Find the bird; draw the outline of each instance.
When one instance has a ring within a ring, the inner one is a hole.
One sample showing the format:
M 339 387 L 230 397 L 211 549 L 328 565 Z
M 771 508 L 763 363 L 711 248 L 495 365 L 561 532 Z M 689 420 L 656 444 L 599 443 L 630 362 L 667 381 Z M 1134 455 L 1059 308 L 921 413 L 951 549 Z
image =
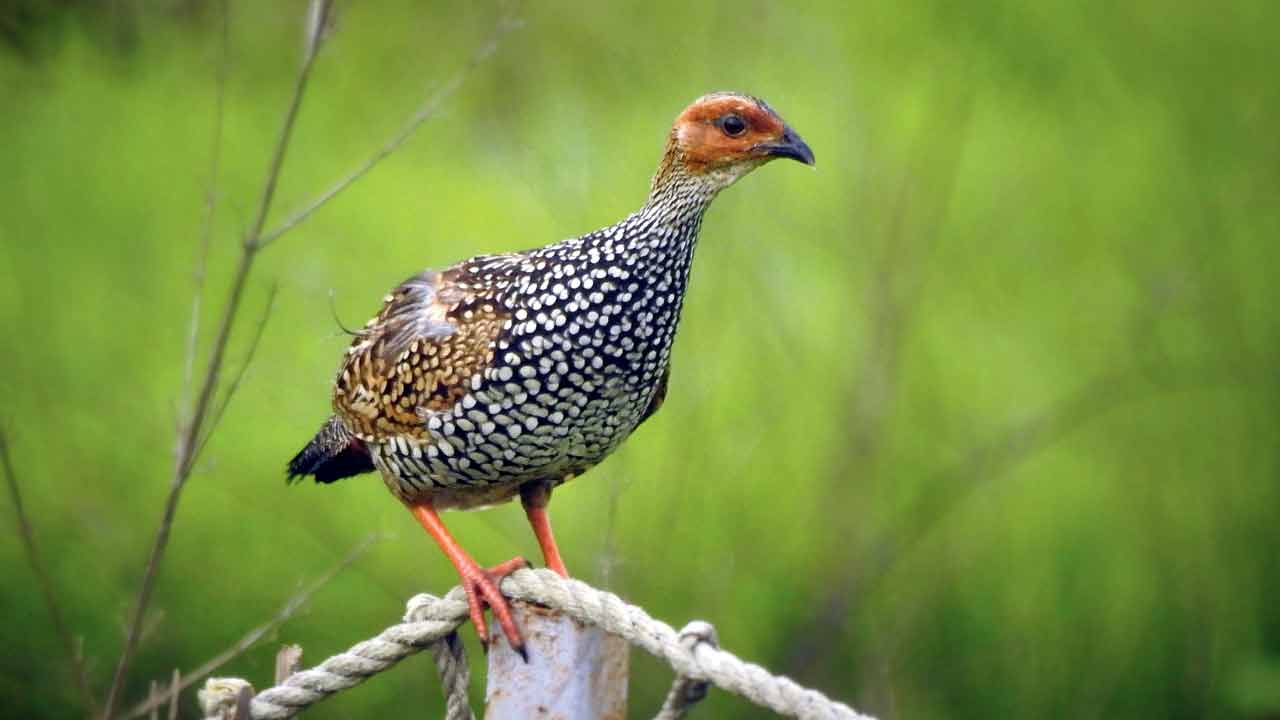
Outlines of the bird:
M 643 206 L 617 223 L 577 237 L 525 251 L 476 256 L 443 269 L 418 272 L 386 294 L 379 312 L 357 332 L 343 357 L 333 386 L 332 413 L 311 441 L 286 465 L 290 483 L 309 476 L 323 484 L 374 471 L 428 532 L 457 570 L 467 597 L 470 618 L 487 648 L 486 607 L 492 612 L 512 648 L 524 655 L 524 641 L 498 585 L 504 576 L 529 564 L 520 556 L 489 568 L 481 567 L 447 530 L 438 513 L 497 505 L 519 497 L 548 569 L 568 578 L 547 511 L 553 489 L 595 467 L 662 406 L 667 393 L 671 354 L 704 214 L 718 194 L 761 165 L 782 157 L 813 166 L 815 157 L 806 142 L 762 99 L 738 92 L 716 92 L 699 97 L 676 117 Z

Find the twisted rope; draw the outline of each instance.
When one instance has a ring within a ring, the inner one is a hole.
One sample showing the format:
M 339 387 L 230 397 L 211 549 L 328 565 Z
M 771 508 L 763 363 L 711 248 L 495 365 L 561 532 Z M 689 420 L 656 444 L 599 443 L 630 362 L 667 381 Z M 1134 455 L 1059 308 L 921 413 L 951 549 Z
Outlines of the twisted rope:
M 446 720 L 474 720 L 474 715 L 468 701 L 468 689 L 470 682 L 469 669 L 461 640 L 456 631 L 450 633 L 431 647 L 441 681 L 446 703 Z
M 226 690 L 242 687 L 223 678 L 211 678 L 199 695 L 201 705 L 208 720 L 283 720 L 339 691 L 350 688 L 387 669 L 407 657 L 428 648 L 432 649 L 442 678 L 449 720 L 471 720 L 473 716 L 467 700 L 468 671 L 461 643 L 456 636 L 456 630 L 469 615 L 462 588 L 455 588 L 442 598 L 424 594 L 410 600 L 405 622 L 389 627 L 376 637 L 357 644 L 344 652 L 329 658 L 316 667 L 293 674 L 282 683 L 255 695 L 250 703 L 248 718 L 234 712 L 235 701 L 225 697 Z
M 681 720 L 695 704 L 705 698 L 708 690 L 708 682 L 678 674 L 674 681 L 661 709 L 654 720 Z M 718 648 L 718 636 L 713 626 L 703 621 L 692 621 L 681 630 L 679 636 L 682 646 L 691 653 L 695 651 L 698 644 L 705 643 Z
M 847 706 L 739 658 L 717 647 L 711 626 L 692 622 L 682 634 L 635 606 L 627 605 L 617 596 L 572 579 L 565 579 L 548 570 L 520 570 L 504 578 L 500 589 L 508 598 L 540 604 L 623 638 L 669 664 L 678 675 L 672 694 L 681 689 L 682 699 L 668 701 L 660 718 L 679 718 L 698 697 L 697 684 L 710 683 L 779 714 L 805 720 L 873 720 Z M 282 720 L 337 692 L 354 686 L 405 658 L 429 647 L 433 649 L 444 687 L 449 720 L 464 720 L 472 717 L 466 698 L 467 669 L 455 631 L 468 618 L 465 595 L 456 587 L 441 599 L 424 593 L 409 600 L 404 622 L 321 663 L 318 667 L 296 673 L 280 685 L 257 694 L 250 703 L 248 720 Z M 209 719 L 230 720 L 237 715 L 218 714 L 218 709 L 236 705 L 217 690 L 228 685 L 227 679 L 210 679 L 199 697 Z

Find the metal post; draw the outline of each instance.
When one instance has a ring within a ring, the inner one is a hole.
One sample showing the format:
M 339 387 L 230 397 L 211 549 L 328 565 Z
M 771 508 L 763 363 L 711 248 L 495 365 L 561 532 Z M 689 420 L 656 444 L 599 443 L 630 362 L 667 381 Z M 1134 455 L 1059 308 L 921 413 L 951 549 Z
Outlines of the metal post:
M 626 717 L 626 701 L 629 666 L 629 647 L 625 640 L 580 623 L 553 610 L 522 602 L 512 602 L 513 617 L 523 633 L 528 655 L 528 663 L 512 650 L 495 626 L 488 659 L 485 720 L 515 720 L 538 719 L 574 720 L 621 719 Z

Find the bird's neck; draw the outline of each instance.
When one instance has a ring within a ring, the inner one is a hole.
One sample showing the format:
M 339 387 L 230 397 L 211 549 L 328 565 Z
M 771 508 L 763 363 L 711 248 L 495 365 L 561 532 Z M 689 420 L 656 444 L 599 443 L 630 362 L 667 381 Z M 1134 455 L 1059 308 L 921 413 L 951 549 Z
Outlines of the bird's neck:
M 620 235 L 628 253 L 644 257 L 654 270 L 679 268 L 686 272 L 691 262 L 703 216 L 713 197 L 701 192 L 698 185 L 685 186 L 673 183 L 652 193 L 642 208 L 621 223 L 627 227 Z
M 638 211 L 624 221 L 633 231 L 627 234 L 630 245 L 654 249 L 665 255 L 682 256 L 684 266 L 690 261 L 703 216 L 720 189 L 704 175 L 690 172 L 686 166 L 680 152 L 672 139 L 654 176 L 646 202 Z
M 645 204 L 638 210 L 614 225 L 573 241 L 595 246 L 600 253 L 621 252 L 634 273 L 658 282 L 675 282 L 682 292 L 687 279 L 703 216 L 720 189 L 712 178 L 688 170 L 673 139 L 668 145 L 654 178 Z
M 677 221 L 696 216 L 699 220 L 722 186 L 716 179 L 705 172 L 691 172 L 674 134 L 669 139 L 661 161 L 652 179 L 650 192 L 642 212 L 668 215 Z

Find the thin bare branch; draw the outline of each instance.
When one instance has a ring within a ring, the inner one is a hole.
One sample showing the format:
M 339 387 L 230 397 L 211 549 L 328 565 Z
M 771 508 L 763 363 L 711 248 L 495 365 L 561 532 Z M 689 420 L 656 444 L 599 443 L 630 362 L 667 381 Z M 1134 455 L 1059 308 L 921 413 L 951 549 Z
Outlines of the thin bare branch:
M 181 673 L 179 669 L 175 667 L 171 680 L 168 693 L 169 697 L 169 703 L 168 720 L 178 720 L 179 700 L 182 687 L 181 684 Z
M 281 647 L 276 656 L 274 679 L 276 685 L 282 684 L 291 676 L 297 673 L 301 666 L 303 651 L 300 645 L 290 644 Z
M 71 632 L 63 614 L 52 582 L 38 549 L 33 528 L 25 509 L 17 476 L 13 467 L 5 431 L 0 427 L 0 458 L 17 521 L 18 529 L 28 561 L 36 577 L 56 632 L 68 656 L 76 685 L 86 705 L 86 715 L 92 715 L 95 711 L 95 703 L 77 641 Z
M 225 411 L 239 388 L 248 369 L 252 363 L 261 341 L 267 324 L 271 316 L 279 287 L 278 283 L 273 283 L 270 288 L 266 304 L 245 354 L 245 358 L 228 384 L 220 401 L 213 410 L 210 419 L 206 425 L 206 431 L 192 457 L 192 462 L 198 459 L 207 443 L 217 428 Z
M 289 620 L 317 592 L 333 580 L 336 576 L 359 560 L 374 544 L 382 539 L 381 535 L 375 533 L 368 536 L 351 549 L 339 562 L 288 599 L 270 619 L 246 633 L 242 638 L 225 650 L 193 670 L 183 675 L 171 695 L 175 696 L 240 656 L 257 644 L 261 639 Z M 137 718 L 147 714 L 154 708 L 168 699 L 162 698 L 150 698 L 132 708 L 127 714 L 127 718 Z M 175 682 L 178 677 L 175 673 Z
M 255 221 L 242 241 L 240 258 L 235 270 L 204 378 L 188 423 L 184 427 L 178 444 L 174 475 L 161 520 L 144 572 L 125 642 L 104 706 L 103 718 L 111 718 L 121 695 L 131 661 L 136 650 L 158 570 L 165 552 L 183 488 L 190 474 L 202 429 L 209 416 L 210 404 L 218 386 L 226 350 L 256 253 L 261 246 L 259 239 L 269 212 L 300 107 L 321 42 L 319 38 L 309 40 L 268 169 Z M 330 6 L 329 0 L 315 0 L 321 20 L 315 27 L 322 27 Z
M 151 709 L 149 715 L 149 720 L 159 720 L 159 708 L 161 704 L 159 700 L 160 696 L 159 689 L 159 682 L 153 679 L 150 683 L 148 701 L 151 705 Z
M 467 74 L 496 50 L 499 38 L 517 25 L 506 12 L 493 38 L 476 53 L 469 64 L 445 85 L 414 117 L 404 131 L 322 199 L 272 232 L 263 235 L 295 124 L 315 60 L 331 27 L 332 0 L 313 0 L 309 9 L 304 57 L 268 168 L 260 200 L 252 223 L 243 235 L 239 260 L 233 272 L 228 295 L 209 354 L 206 370 L 187 420 L 180 429 L 175 456 L 174 472 L 163 513 L 142 578 L 123 649 L 107 696 L 103 717 L 110 720 L 119 701 L 133 656 L 136 652 L 146 613 L 172 529 L 182 491 L 200 453 L 239 384 L 248 361 L 233 380 L 219 404 L 215 401 L 222 374 L 227 349 L 257 252 L 300 222 L 402 144 L 411 132 L 434 113 L 439 105 L 460 86 Z M 265 315 L 245 360 L 251 360 L 261 335 Z
M 309 218 L 314 213 L 361 178 L 402 145 L 428 120 L 435 116 L 442 104 L 450 98 L 463 84 L 469 75 L 495 53 L 505 35 L 521 25 L 508 10 L 501 16 L 494 30 L 484 43 L 475 51 L 469 61 L 462 67 L 442 86 L 428 97 L 402 129 L 354 170 L 306 205 L 292 214 L 278 226 L 263 236 L 261 245 L 268 245 Z

